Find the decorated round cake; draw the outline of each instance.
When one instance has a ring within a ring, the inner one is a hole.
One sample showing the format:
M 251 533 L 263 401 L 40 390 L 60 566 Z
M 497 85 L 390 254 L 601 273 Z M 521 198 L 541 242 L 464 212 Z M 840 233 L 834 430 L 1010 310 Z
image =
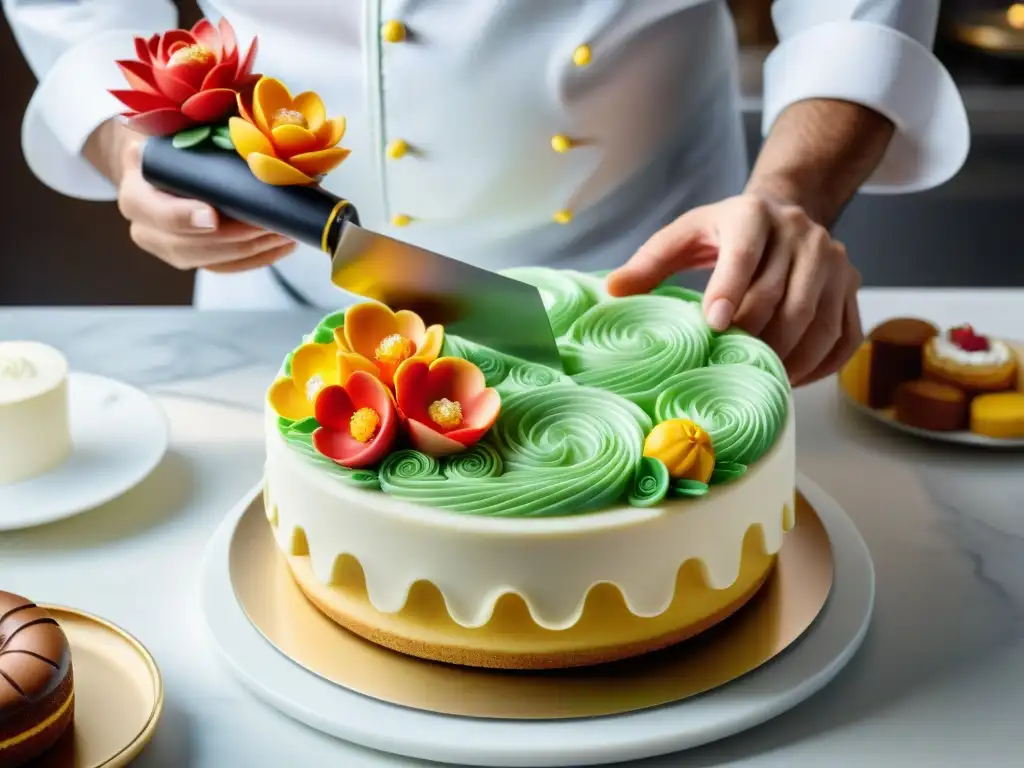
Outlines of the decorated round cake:
M 539 287 L 557 340 L 563 371 L 520 360 L 427 325 L 415 314 L 367 301 L 325 317 L 288 356 L 267 395 L 265 505 L 275 538 L 299 587 L 320 610 L 350 631 L 398 652 L 454 664 L 511 669 L 558 668 L 602 663 L 665 648 L 712 627 L 749 602 L 770 575 L 786 531 L 794 525 L 795 457 L 791 392 L 784 367 L 768 345 L 739 330 L 713 333 L 703 318 L 700 293 L 666 285 L 647 295 L 612 299 L 597 276 L 530 267 L 506 274 Z

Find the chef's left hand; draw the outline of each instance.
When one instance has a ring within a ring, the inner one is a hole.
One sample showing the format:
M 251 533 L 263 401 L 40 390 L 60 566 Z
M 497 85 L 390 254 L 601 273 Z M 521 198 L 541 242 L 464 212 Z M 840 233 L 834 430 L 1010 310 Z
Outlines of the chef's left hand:
M 793 386 L 808 384 L 836 372 L 863 341 L 857 296 L 860 274 L 849 262 L 844 245 L 833 239 L 826 228 L 815 222 L 800 206 L 778 202 L 751 194 L 745 194 L 689 211 L 651 237 L 627 263 L 607 276 L 607 287 L 612 296 L 646 293 L 677 272 L 694 269 L 712 269 L 702 306 L 710 327 L 721 331 L 733 323 L 768 343 L 784 362 Z

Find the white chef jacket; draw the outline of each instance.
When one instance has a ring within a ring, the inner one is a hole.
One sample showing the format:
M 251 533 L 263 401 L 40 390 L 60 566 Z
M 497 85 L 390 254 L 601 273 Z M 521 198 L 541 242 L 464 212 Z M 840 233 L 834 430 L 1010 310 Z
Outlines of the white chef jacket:
M 620 265 L 655 231 L 689 208 L 739 193 L 747 174 L 739 99 L 736 33 L 725 0 L 206 0 L 202 10 L 213 20 L 225 15 L 243 44 L 259 35 L 257 71 L 279 78 L 294 92 L 316 90 L 332 114 L 347 117 L 349 157 L 323 186 L 354 202 L 366 227 L 490 269 L 526 264 L 596 270 Z M 875 109 L 893 120 L 898 131 L 884 159 L 862 191 L 879 193 L 908 192 L 938 186 L 957 172 L 968 154 L 969 130 L 964 105 L 950 76 L 931 52 L 940 0 L 776 0 L 772 14 L 781 42 L 766 61 L 762 131 L 766 133 L 788 104 L 814 97 L 842 98 Z M 67 196 L 112 201 L 116 191 L 79 154 L 88 136 L 100 124 L 124 109 L 105 89 L 125 87 L 114 60 L 134 57 L 133 39 L 178 26 L 175 5 L 169 0 L 1 0 L 19 45 L 40 82 L 24 116 L 23 147 L 28 164 L 41 181 Z M 328 257 L 305 246 L 273 268 L 226 276 L 199 272 L 195 300 L 200 308 L 285 308 L 303 301 L 333 308 L 341 299 L 329 280 Z M 411 149 L 396 159 L 388 151 L 398 139 Z M 405 32 L 400 41 L 388 42 L 389 21 Z M 569 151 L 555 151 L 552 138 L 567 139 Z

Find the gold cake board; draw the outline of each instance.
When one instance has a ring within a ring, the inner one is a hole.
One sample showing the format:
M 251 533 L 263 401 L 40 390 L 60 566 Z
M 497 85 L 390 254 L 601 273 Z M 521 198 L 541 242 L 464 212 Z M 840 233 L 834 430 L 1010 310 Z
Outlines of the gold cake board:
M 633 659 L 584 668 L 535 672 L 513 672 L 462 667 L 421 660 L 386 649 L 347 631 L 318 610 L 305 596 L 291 576 L 287 560 L 275 543 L 261 499 L 255 499 L 236 524 L 230 546 L 229 571 L 235 594 L 245 615 L 265 639 L 296 664 L 326 680 L 360 694 L 389 703 L 437 713 L 481 718 L 546 719 L 591 717 L 639 710 L 675 702 L 712 690 L 757 669 L 790 647 L 813 623 L 827 601 L 833 579 L 833 559 L 829 538 L 818 516 L 805 497 L 798 494 L 794 528 L 787 533 L 773 571 L 757 594 L 731 617 L 706 632 L 670 648 Z

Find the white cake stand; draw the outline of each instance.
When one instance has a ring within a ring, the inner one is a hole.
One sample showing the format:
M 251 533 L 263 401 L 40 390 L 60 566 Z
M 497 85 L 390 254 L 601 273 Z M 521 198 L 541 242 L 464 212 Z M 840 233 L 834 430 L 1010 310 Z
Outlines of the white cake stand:
M 815 623 L 791 649 L 754 672 L 701 696 L 648 710 L 589 719 L 534 721 L 475 719 L 419 711 L 371 699 L 331 683 L 297 665 L 274 648 L 250 622 L 235 597 L 229 570 L 229 548 L 236 524 L 262 488 L 254 488 L 226 518 L 211 540 L 202 569 L 202 606 L 213 643 L 230 668 L 252 692 L 286 714 L 322 732 L 380 751 L 440 762 L 484 766 L 569 766 L 606 764 L 672 753 L 705 744 L 759 725 L 800 703 L 829 683 L 856 652 L 869 626 L 874 600 L 874 569 L 868 549 L 852 521 L 821 488 L 801 476 L 798 485 L 826 527 L 833 547 L 834 581 L 828 602 Z
M 97 375 L 73 372 L 68 377 L 69 428 L 72 442 L 71 454 L 61 464 L 44 474 L 11 485 L 0 485 L 0 531 L 8 531 L 51 523 L 93 509 L 122 495 L 145 479 L 158 466 L 166 451 L 169 440 L 167 421 L 159 406 L 146 394 L 135 387 Z

